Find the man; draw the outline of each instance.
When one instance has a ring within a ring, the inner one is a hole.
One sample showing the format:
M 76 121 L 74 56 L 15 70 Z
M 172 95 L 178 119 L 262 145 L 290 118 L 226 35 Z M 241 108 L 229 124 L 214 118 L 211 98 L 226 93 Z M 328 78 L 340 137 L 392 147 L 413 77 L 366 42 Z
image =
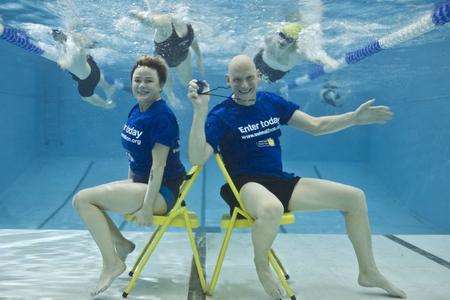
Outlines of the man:
M 297 105 L 271 93 L 256 92 L 260 77 L 254 63 L 248 56 L 238 55 L 232 59 L 228 66 L 227 82 L 233 93 L 229 98 L 216 106 L 208 113 L 209 95 L 198 95 L 196 81 L 190 81 L 188 95 L 194 107 L 194 115 L 189 140 L 189 159 L 192 164 L 203 165 L 214 151 L 220 151 L 231 175 L 237 185 L 246 210 L 256 219 L 252 231 L 252 240 L 254 248 L 254 261 L 259 279 L 265 290 L 271 297 L 282 298 L 283 292 L 275 280 L 269 267 L 268 253 L 277 234 L 279 223 L 284 211 L 339 210 L 344 214 L 348 235 L 353 245 L 359 265 L 359 284 L 366 287 L 379 287 L 385 290 L 389 295 L 402 298 L 407 297 L 404 292 L 390 283 L 379 271 L 374 260 L 372 250 L 371 235 L 364 192 L 357 188 L 325 180 L 310 178 L 302 178 L 283 172 L 279 139 L 281 133 L 279 126 L 285 124 L 314 135 L 320 135 L 339 131 L 351 126 L 386 122 L 392 118 L 393 114 L 386 106 L 372 106 L 374 99 L 364 103 L 355 111 L 336 116 L 314 117 L 299 111 Z M 233 203 L 228 197 L 227 186 L 223 186 L 222 193 L 228 203 Z

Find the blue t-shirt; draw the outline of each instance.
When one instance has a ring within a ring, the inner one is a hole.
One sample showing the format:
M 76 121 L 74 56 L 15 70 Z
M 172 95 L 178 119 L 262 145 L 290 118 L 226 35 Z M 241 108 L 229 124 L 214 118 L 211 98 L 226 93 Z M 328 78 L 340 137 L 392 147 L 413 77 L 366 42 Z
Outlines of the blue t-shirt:
M 216 152 L 220 151 L 227 167 L 232 176 L 237 176 L 242 174 L 251 175 L 263 175 L 281 177 L 290 177 L 294 175 L 283 172 L 281 156 L 281 149 L 279 139 L 281 135 L 280 125 L 285 125 L 299 106 L 275 94 L 266 92 L 257 92 L 255 104 L 250 106 L 239 105 L 230 98 L 217 105 L 209 112 L 205 127 L 206 139 Z
M 152 164 L 152 150 L 156 142 L 170 148 L 162 181 L 178 178 L 184 174 L 185 170 L 180 160 L 179 153 L 179 127 L 175 116 L 164 100 L 158 100 L 151 105 L 146 111 L 141 112 L 137 103 L 129 113 L 127 122 L 123 126 L 121 136 L 122 144 L 126 151 L 129 162 L 130 168 L 136 179 L 141 182 L 147 182 Z

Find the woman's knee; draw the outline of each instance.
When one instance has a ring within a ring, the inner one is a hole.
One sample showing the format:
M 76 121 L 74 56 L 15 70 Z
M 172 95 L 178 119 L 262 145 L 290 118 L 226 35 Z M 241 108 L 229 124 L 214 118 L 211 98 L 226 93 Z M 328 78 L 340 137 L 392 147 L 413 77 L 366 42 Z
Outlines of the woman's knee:
M 356 213 L 367 213 L 367 209 L 366 198 L 364 191 L 358 188 L 353 188 L 351 194 L 350 199 L 350 203 L 349 212 Z
M 89 191 L 88 192 L 87 188 L 76 193 L 72 200 L 72 204 L 75 209 L 78 210 L 87 205 L 87 204 L 91 204 L 91 199 Z

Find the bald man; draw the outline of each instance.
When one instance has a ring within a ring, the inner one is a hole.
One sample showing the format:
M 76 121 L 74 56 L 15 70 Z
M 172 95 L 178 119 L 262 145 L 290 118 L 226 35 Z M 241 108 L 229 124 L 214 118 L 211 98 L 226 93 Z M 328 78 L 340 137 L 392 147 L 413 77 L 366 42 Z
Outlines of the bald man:
M 334 116 L 314 117 L 300 111 L 298 105 L 288 101 L 275 94 L 256 91 L 261 78 L 252 60 L 248 56 L 240 55 L 233 58 L 229 64 L 226 80 L 232 91 L 232 95 L 228 99 L 217 105 L 208 113 L 209 95 L 198 95 L 196 81 L 190 81 L 188 93 L 194 108 L 194 115 L 189 140 L 189 159 L 192 164 L 203 165 L 214 151 L 220 151 L 243 200 L 246 209 L 255 219 L 252 231 L 252 240 L 254 248 L 254 261 L 259 279 L 265 290 L 271 297 L 282 298 L 284 293 L 273 276 L 269 267 L 268 253 L 278 232 L 280 219 L 285 211 L 299 211 L 338 210 L 343 212 L 349 237 L 355 251 L 359 266 L 358 282 L 361 286 L 382 288 L 391 296 L 405 298 L 407 294 L 390 283 L 378 270 L 373 255 L 370 229 L 364 192 L 358 188 L 325 180 L 310 178 L 303 178 L 284 172 L 282 166 L 280 140 L 281 132 L 280 125 L 288 125 L 312 135 L 321 135 L 336 132 L 355 125 L 382 124 L 390 120 L 394 114 L 385 106 L 372 106 L 374 100 L 368 101 L 352 112 Z M 232 208 L 236 203 L 227 184 L 221 188 L 221 195 Z

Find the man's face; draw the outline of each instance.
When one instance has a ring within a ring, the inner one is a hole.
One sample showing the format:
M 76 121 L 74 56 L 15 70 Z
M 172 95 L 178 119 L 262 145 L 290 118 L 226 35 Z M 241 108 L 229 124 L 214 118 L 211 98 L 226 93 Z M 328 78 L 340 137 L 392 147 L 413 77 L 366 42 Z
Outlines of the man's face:
M 253 63 L 246 62 L 242 63 L 237 63 L 229 68 L 227 77 L 227 81 L 234 95 L 235 99 L 238 104 L 249 106 L 254 104 L 256 99 L 256 95 L 257 87 L 260 81 L 259 73 Z

